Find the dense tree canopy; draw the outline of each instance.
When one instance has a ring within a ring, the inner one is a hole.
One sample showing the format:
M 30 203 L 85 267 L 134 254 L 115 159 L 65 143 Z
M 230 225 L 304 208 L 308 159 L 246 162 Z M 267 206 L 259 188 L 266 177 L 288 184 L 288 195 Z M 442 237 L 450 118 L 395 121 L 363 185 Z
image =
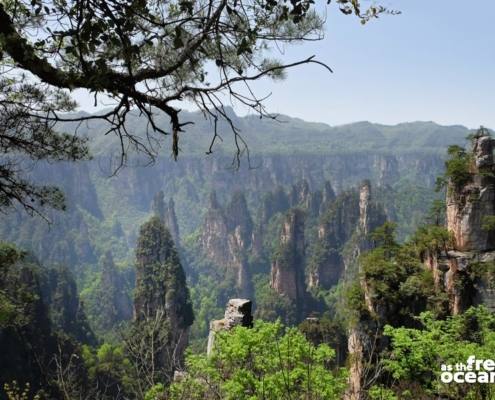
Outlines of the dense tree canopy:
M 189 399 L 234 399 L 238 400 L 313 399 L 342 399 L 346 385 L 347 373 L 344 369 L 329 369 L 336 352 L 324 343 L 314 347 L 297 328 L 284 328 L 280 322 L 272 323 L 257 321 L 253 328 L 237 327 L 232 332 L 222 332 L 215 340 L 215 350 L 211 356 L 201 355 L 190 355 L 187 360 L 188 374 L 182 379 L 173 384 L 170 389 L 170 399 L 176 400 Z M 154 395 L 149 399 L 158 400 L 160 396 Z

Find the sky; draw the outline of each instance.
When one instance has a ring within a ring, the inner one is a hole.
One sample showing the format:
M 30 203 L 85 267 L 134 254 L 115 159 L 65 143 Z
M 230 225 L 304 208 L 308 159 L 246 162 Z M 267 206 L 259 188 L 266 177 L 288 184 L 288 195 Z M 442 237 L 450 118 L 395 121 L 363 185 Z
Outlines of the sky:
M 328 8 L 325 38 L 321 41 L 286 48 L 280 58 L 285 61 L 293 61 L 314 55 L 333 69 L 333 74 L 316 65 L 305 65 L 289 71 L 286 79 L 281 82 L 263 80 L 254 86 L 260 96 L 273 93 L 266 103 L 269 111 L 316 122 L 338 125 L 364 120 L 386 124 L 416 121 L 432 121 L 445 125 L 461 124 L 473 128 L 482 125 L 495 128 L 495 34 L 492 20 L 495 13 L 495 0 L 379 0 L 378 3 L 400 11 L 400 15 L 385 15 L 362 26 L 356 18 L 342 15 L 334 5 Z M 91 106 L 93 100 L 80 91 L 75 97 L 86 111 L 94 111 Z M 242 115 L 245 111 L 239 107 L 236 112 Z M 365 0 L 363 4 L 372 4 Z

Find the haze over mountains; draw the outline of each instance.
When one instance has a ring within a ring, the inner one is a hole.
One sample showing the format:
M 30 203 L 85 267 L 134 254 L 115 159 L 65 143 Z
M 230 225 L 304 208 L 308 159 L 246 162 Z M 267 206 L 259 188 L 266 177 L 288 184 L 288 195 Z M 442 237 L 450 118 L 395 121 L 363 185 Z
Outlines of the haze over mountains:
M 44 210 L 51 223 L 18 210 L 3 215 L 0 227 L 0 242 L 10 242 L 31 255 L 33 273 L 41 277 L 42 300 L 55 327 L 71 335 L 81 343 L 117 343 L 120 327 L 133 326 L 133 316 L 145 304 L 187 311 L 187 322 L 179 320 L 180 311 L 169 321 L 178 335 L 173 341 L 183 350 L 188 342 L 180 339 L 185 332 L 193 352 L 204 351 L 211 321 L 222 318 L 227 300 L 240 297 L 253 300 L 254 319 L 273 321 L 280 317 L 287 326 L 296 326 L 314 313 L 332 317 L 331 336 L 341 365 L 347 356 L 347 310 L 343 294 L 349 284 L 359 283 L 360 256 L 374 247 L 369 235 L 386 221 L 397 223 L 397 240 L 407 243 L 418 228 L 428 223 L 432 203 L 444 195 L 434 191 L 436 178 L 444 173 L 447 147 L 452 144 L 465 145 L 470 130 L 461 126 L 446 127 L 430 122 L 414 122 L 390 126 L 361 122 L 335 127 L 282 116 L 279 122 L 252 116 L 238 117 L 229 109 L 230 115 L 249 147 L 250 157 L 243 155 L 239 168 L 231 168 L 235 150 L 232 133 L 226 123 L 219 124 L 221 138 L 211 155 L 205 155 L 212 138 L 213 127 L 197 113 L 184 113 L 183 120 L 195 121 L 180 138 L 181 154 L 176 163 L 170 155 L 170 137 L 149 140 L 157 154 L 155 162 L 129 148 L 127 166 L 116 173 L 120 154 L 119 140 L 111 134 L 104 135 L 108 127 L 97 121 L 64 127 L 91 138 L 92 160 L 74 163 L 35 163 L 28 176 L 33 182 L 60 186 L 66 197 L 67 211 Z M 423 275 L 416 263 L 403 302 L 410 306 L 409 295 L 429 296 L 430 284 L 415 284 Z M 128 131 L 142 141 L 147 141 L 145 121 L 133 113 L 129 118 Z M 158 262 L 169 267 L 157 268 L 149 254 L 158 255 Z M 169 122 L 162 118 L 158 123 L 165 128 Z M 43 349 L 49 345 L 41 341 L 35 345 Z M 72 320 L 78 322 L 69 329 L 65 327 Z M 24 351 L 21 342 L 13 351 Z M 33 277 L 32 292 L 38 291 Z M 145 286 L 155 281 L 154 290 Z M 386 293 L 399 293 L 395 288 Z
M 305 179 L 313 190 L 320 187 L 328 180 L 337 193 L 369 178 L 372 184 L 403 192 L 414 191 L 415 197 L 420 196 L 423 190 L 429 199 L 435 180 L 442 170 L 446 149 L 450 144 L 463 144 L 470 131 L 462 126 L 443 126 L 430 122 L 414 122 L 390 126 L 361 122 L 335 127 L 283 116 L 279 117 L 280 122 L 253 116 L 237 117 L 232 110 L 227 110 L 250 148 L 251 164 L 244 155 L 239 169 L 231 169 L 235 148 L 232 141 L 233 135 L 226 123 L 220 123 L 219 128 L 223 141 L 216 141 L 213 154 L 205 155 L 212 137 L 213 127 L 198 113 L 183 112 L 183 121 L 193 121 L 180 136 L 181 155 L 176 163 L 171 158 L 170 137 L 160 138 L 161 147 L 155 147 L 158 153 L 155 164 L 149 165 L 149 160 L 131 153 L 128 165 L 113 176 L 120 152 L 119 141 L 113 134 L 105 135 L 107 126 L 99 121 L 81 124 L 68 124 L 67 129 L 77 128 L 78 134 L 90 136 L 93 157 L 91 161 L 72 164 L 38 164 L 31 174 L 39 182 L 59 185 L 65 192 L 69 209 L 65 216 L 47 211 L 57 216 L 51 229 L 56 231 L 59 219 L 66 220 L 70 214 L 85 212 L 84 222 L 89 215 L 110 225 L 117 223 L 121 225 L 131 247 L 139 225 L 148 214 L 153 196 L 162 189 L 166 199 L 174 198 L 181 235 L 192 233 L 201 223 L 209 194 L 214 189 L 220 201 L 225 202 L 233 191 L 244 190 L 250 207 L 255 207 L 266 192 L 279 185 L 287 187 Z M 29 248 L 37 247 L 27 239 L 19 240 L 19 228 L 10 228 L 8 223 L 0 230 L 4 239 L 12 240 Z M 134 113 L 129 116 L 129 132 L 144 138 L 146 129 L 142 119 Z M 14 221 L 30 221 L 21 211 Z M 159 119 L 160 126 L 168 126 L 167 119 Z M 416 198 L 426 208 L 425 199 Z
M 371 151 L 389 153 L 421 151 L 432 153 L 444 152 L 447 145 L 454 144 L 463 144 L 470 130 L 462 125 L 444 126 L 431 122 L 407 122 L 395 125 L 385 125 L 372 123 L 365 121 L 336 126 L 302 120 L 283 115 L 277 115 L 277 121 L 253 115 L 238 117 L 230 107 L 226 111 L 247 143 L 253 156 L 262 154 L 305 153 L 332 154 L 346 152 Z M 180 138 L 182 157 L 193 155 L 205 155 L 212 137 L 213 124 L 200 113 L 183 111 L 181 115 L 182 121 L 192 121 L 192 125 L 185 126 Z M 112 136 L 100 135 L 106 131 L 106 125 L 100 121 L 93 122 L 79 126 L 79 132 L 90 135 L 93 140 L 93 153 L 99 154 L 106 152 L 112 147 L 118 150 Z M 217 141 L 214 150 L 229 154 L 233 149 L 233 135 L 230 128 L 226 122 L 219 122 L 219 132 L 224 141 Z M 142 136 L 146 129 L 144 122 L 134 111 L 128 118 L 129 132 Z M 167 118 L 163 116 L 157 119 L 157 125 L 163 128 L 169 127 Z M 156 138 L 159 134 L 153 133 L 150 135 Z M 166 147 L 164 153 L 168 156 Z M 168 137 L 164 143 L 168 143 Z

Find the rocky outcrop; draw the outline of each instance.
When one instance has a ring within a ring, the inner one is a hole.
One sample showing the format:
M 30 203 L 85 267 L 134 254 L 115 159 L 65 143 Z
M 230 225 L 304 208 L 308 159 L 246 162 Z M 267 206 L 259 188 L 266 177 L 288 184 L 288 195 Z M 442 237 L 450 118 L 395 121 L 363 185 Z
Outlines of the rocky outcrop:
M 365 236 L 368 235 L 377 228 L 385 223 L 387 219 L 387 217 L 382 204 L 378 203 L 373 197 L 371 183 L 369 180 L 364 180 L 360 187 L 359 194 L 359 225 L 358 229 L 361 234 Z
M 349 366 L 349 384 L 345 399 L 351 400 L 361 400 L 366 398 L 366 391 L 369 387 L 368 379 L 374 374 L 370 360 L 377 356 L 382 345 L 379 333 L 380 329 L 377 320 L 371 319 L 366 316 L 362 316 L 350 329 L 348 338 Z M 369 234 L 385 223 L 387 219 L 383 207 L 373 199 L 370 181 L 364 181 L 361 185 L 359 191 L 359 216 L 356 229 L 352 239 L 348 242 L 344 258 L 345 269 L 349 279 L 358 279 L 358 258 L 364 252 L 372 248 L 372 244 L 369 238 Z M 384 311 L 374 305 L 366 280 L 360 279 L 365 305 L 370 315 L 383 315 Z
M 82 343 L 86 343 L 92 345 L 96 344 L 96 339 L 90 327 L 86 316 L 84 304 L 79 297 L 75 280 L 68 268 L 64 267 L 58 267 L 56 268 L 48 268 L 43 271 L 41 282 L 44 303 L 49 306 L 50 314 L 50 318 L 55 328 Z
M 492 282 L 495 271 L 492 267 L 495 254 L 495 232 L 492 228 L 484 226 L 485 218 L 495 216 L 495 165 L 493 155 L 495 142 L 485 130 L 481 130 L 472 137 L 472 147 L 465 157 L 467 164 L 467 171 L 460 171 L 468 174 L 463 180 L 453 180 L 454 176 L 449 176 L 446 198 L 446 228 L 452 236 L 453 242 L 449 248 L 427 252 L 424 257 L 424 265 L 432 272 L 436 290 L 446 293 L 449 301 L 449 313 L 458 315 L 472 305 L 483 304 L 490 308 L 495 309 L 495 292 Z
M 472 159 L 470 166 L 471 179 L 465 184 L 459 187 L 450 181 L 447 192 L 447 226 L 454 236 L 457 250 L 464 251 L 487 251 L 495 249 L 495 230 L 483 230 L 483 219 L 488 216 L 495 216 L 495 167 L 493 158 L 494 140 L 488 134 L 472 138 Z
M 60 398 L 61 394 L 52 379 L 57 373 L 54 358 L 57 354 L 70 355 L 81 377 L 85 378 L 84 369 L 78 348 L 73 344 L 76 331 L 64 332 L 59 335 L 57 331 L 66 328 L 65 324 L 72 324 L 71 328 L 76 328 L 76 323 L 80 321 L 78 297 L 70 298 L 65 294 L 75 295 L 70 287 L 64 294 L 59 284 L 62 278 L 55 270 L 47 270 L 33 259 L 9 245 L 2 243 L 0 254 L 0 288 L 2 307 L 0 322 L 0 379 L 4 384 L 16 381 L 23 386 L 25 382 L 29 382 L 34 393 L 43 391 L 47 398 Z
M 317 238 L 317 242 L 313 249 L 308 265 L 308 287 L 313 288 L 320 287 L 328 289 L 336 284 L 342 276 L 345 268 L 342 251 L 344 245 L 348 242 L 355 231 L 359 220 L 359 205 L 358 194 L 354 189 L 340 194 L 321 217 L 318 225 Z
M 164 196 L 164 192 L 161 190 L 154 195 L 152 202 L 151 207 L 152 214 L 158 217 L 165 225 L 169 231 L 176 246 L 179 247 L 180 241 L 179 228 L 175 211 L 175 204 L 172 196 L 169 200 L 168 204 L 165 204 Z
M 133 308 L 131 298 L 129 294 L 131 290 L 129 283 L 125 276 L 116 266 L 111 252 L 107 251 L 102 257 L 100 261 L 101 271 L 101 277 L 94 291 L 90 292 L 89 296 L 85 299 L 85 303 L 91 316 L 93 314 L 93 327 L 97 333 L 105 333 L 110 331 L 124 321 L 131 320 L 133 315 Z
M 168 336 L 166 346 L 162 346 L 154 355 L 158 368 L 174 368 L 182 363 L 182 356 L 187 344 L 189 329 L 193 321 L 193 313 L 185 276 L 178 254 L 173 242 L 171 235 L 160 218 L 154 216 L 149 221 L 142 225 L 136 248 L 136 285 L 134 301 L 134 323 L 138 330 L 151 324 L 155 330 L 158 325 L 161 331 L 166 332 Z
M 230 299 L 227 304 L 223 319 L 211 321 L 210 326 L 210 330 L 208 338 L 207 353 L 209 355 L 213 353 L 216 334 L 221 331 L 228 331 L 237 326 L 252 327 L 253 320 L 252 313 L 252 304 L 251 300 L 245 299 Z
M 166 226 L 169 230 L 176 247 L 180 247 L 180 238 L 179 227 L 175 210 L 175 203 L 173 199 L 174 198 L 170 198 L 165 210 L 164 221 Z
M 292 207 L 299 206 L 306 209 L 310 208 L 311 198 L 311 193 L 309 183 L 306 179 L 304 179 L 291 186 L 289 197 L 290 204 Z
M 287 194 L 282 186 L 277 186 L 275 190 L 267 192 L 264 196 L 261 202 L 260 212 L 259 217 L 259 222 L 260 226 L 266 226 L 272 216 L 279 212 L 284 212 L 288 210 L 290 206 L 289 202 L 289 198 Z
M 386 186 L 394 183 L 398 181 L 400 177 L 399 174 L 399 166 L 397 158 L 393 155 L 380 155 L 375 158 L 374 168 L 378 173 L 377 181 L 378 185 L 382 186 Z
M 164 192 L 161 190 L 154 194 L 154 196 L 151 205 L 151 210 L 152 214 L 156 216 L 162 220 L 164 220 L 165 216 L 165 211 Z
M 323 214 L 329 207 L 332 202 L 336 199 L 336 195 L 330 181 L 325 181 L 323 186 L 322 195 L 322 200 L 320 206 L 319 214 Z
M 222 209 L 219 203 L 215 192 L 211 192 L 209 198 L 209 202 L 207 210 L 201 230 L 200 245 L 206 257 L 214 263 L 221 266 L 227 265 L 229 261 L 228 254 L 226 250 L 227 244 L 226 240 L 228 232 L 228 227 L 226 218 Z
M 304 269 L 305 257 L 304 214 L 301 210 L 296 208 L 289 211 L 286 216 L 281 228 L 278 248 L 272 262 L 271 271 L 270 287 L 275 290 L 278 294 L 283 295 L 293 301 L 299 306 L 303 305 L 305 296 Z
M 363 399 L 363 390 L 362 388 L 363 384 L 362 380 L 364 373 L 364 363 L 363 361 L 365 352 L 364 349 L 364 345 L 368 340 L 367 335 L 364 335 L 359 328 L 355 327 L 351 331 L 348 338 L 348 351 L 350 360 L 348 386 L 345 398 L 349 400 L 359 400 Z
M 448 295 L 450 313 L 454 315 L 461 313 L 471 306 L 482 304 L 491 310 L 495 312 L 495 288 L 492 282 L 494 272 L 493 268 L 488 267 L 494 265 L 495 257 L 495 251 L 479 252 L 474 251 L 468 252 L 463 252 L 455 250 L 443 251 L 436 254 L 429 254 L 425 257 L 424 262 L 425 266 L 432 272 L 436 290 L 444 292 Z
M 212 191 L 208 208 L 201 231 L 200 241 L 200 245 L 205 255 L 211 262 L 234 275 L 237 289 L 240 296 L 247 296 L 251 295 L 251 280 L 249 267 L 247 259 L 248 251 L 252 248 L 253 236 L 253 225 L 244 195 L 240 192 L 235 192 L 224 210 L 219 204 L 215 193 Z
M 308 266 L 308 288 L 322 287 L 327 289 L 335 285 L 343 277 L 345 272 L 350 269 L 362 252 L 370 248 L 368 234 L 386 221 L 386 216 L 382 206 L 373 199 L 370 181 L 364 181 L 358 191 L 353 190 L 340 194 L 334 202 L 330 204 L 325 214 L 321 217 L 317 234 L 317 242 Z

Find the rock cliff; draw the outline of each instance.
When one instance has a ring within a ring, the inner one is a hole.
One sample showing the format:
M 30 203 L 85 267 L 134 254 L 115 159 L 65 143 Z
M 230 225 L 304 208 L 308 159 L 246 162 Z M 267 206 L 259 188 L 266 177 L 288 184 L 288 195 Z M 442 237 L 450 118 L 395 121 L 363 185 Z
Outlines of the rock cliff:
M 166 227 L 168 228 L 171 234 L 173 240 L 176 246 L 176 247 L 180 247 L 180 236 L 179 227 L 175 210 L 175 202 L 171 196 L 167 205 L 165 212 L 164 219 Z
M 136 327 L 161 326 L 161 335 L 168 333 L 167 345 L 161 347 L 157 354 L 155 354 L 158 368 L 171 368 L 182 362 L 182 356 L 188 341 L 188 333 L 193 320 L 193 313 L 184 272 L 170 233 L 158 216 L 154 216 L 149 221 L 142 225 L 136 249 L 136 279 L 134 303 L 134 321 Z
M 473 137 L 471 154 L 469 165 L 469 176 L 461 186 L 457 185 L 451 180 L 448 185 L 446 202 L 447 206 L 447 228 L 453 233 L 457 251 L 476 251 L 481 252 L 495 249 L 495 231 L 483 229 L 484 217 L 495 216 L 495 168 L 493 154 L 495 141 L 488 135 Z
M 327 289 L 335 285 L 344 275 L 346 271 L 350 273 L 360 253 L 370 248 L 368 234 L 385 222 L 386 216 L 382 206 L 373 199 L 370 181 L 363 181 L 358 190 L 350 190 L 339 195 L 334 201 L 329 204 L 328 208 L 320 219 L 317 234 L 317 242 L 308 265 L 308 288 L 321 287 Z
M 471 149 L 465 153 L 461 148 L 451 161 L 459 163 L 465 159 L 462 169 L 457 169 L 448 176 L 446 200 L 446 227 L 452 237 L 452 245 L 447 249 L 430 252 L 424 257 L 425 266 L 433 272 L 436 289 L 448 294 L 450 313 L 455 314 L 461 313 L 470 306 L 482 303 L 495 311 L 495 291 L 491 283 L 494 271 L 495 243 L 495 231 L 489 222 L 495 215 L 495 165 L 493 155 L 495 141 L 483 128 L 471 138 Z
M 133 308 L 128 281 L 124 275 L 115 265 L 111 251 L 107 251 L 100 261 L 101 275 L 95 291 L 91 292 L 85 303 L 88 308 L 95 317 L 93 322 L 98 333 L 103 333 L 112 330 L 122 322 L 131 320 L 133 315 Z
M 278 294 L 285 296 L 296 304 L 299 309 L 304 305 L 304 300 L 306 296 L 304 273 L 305 261 L 304 213 L 301 209 L 293 208 L 287 213 L 281 227 L 278 246 L 271 265 L 271 270 L 270 287 L 275 290 Z
M 209 355 L 213 353 L 216 334 L 221 331 L 227 331 L 237 326 L 252 327 L 253 322 L 252 309 L 252 304 L 251 300 L 245 299 L 230 299 L 227 304 L 224 317 L 223 319 L 211 321 L 207 347 L 207 354 Z
M 200 233 L 200 246 L 205 256 L 216 266 L 233 274 L 235 279 L 238 296 L 251 296 L 251 282 L 249 266 L 247 259 L 248 251 L 252 248 L 253 234 L 253 224 L 243 192 L 235 192 L 225 208 L 220 207 L 215 192 L 211 192 L 208 209 Z

